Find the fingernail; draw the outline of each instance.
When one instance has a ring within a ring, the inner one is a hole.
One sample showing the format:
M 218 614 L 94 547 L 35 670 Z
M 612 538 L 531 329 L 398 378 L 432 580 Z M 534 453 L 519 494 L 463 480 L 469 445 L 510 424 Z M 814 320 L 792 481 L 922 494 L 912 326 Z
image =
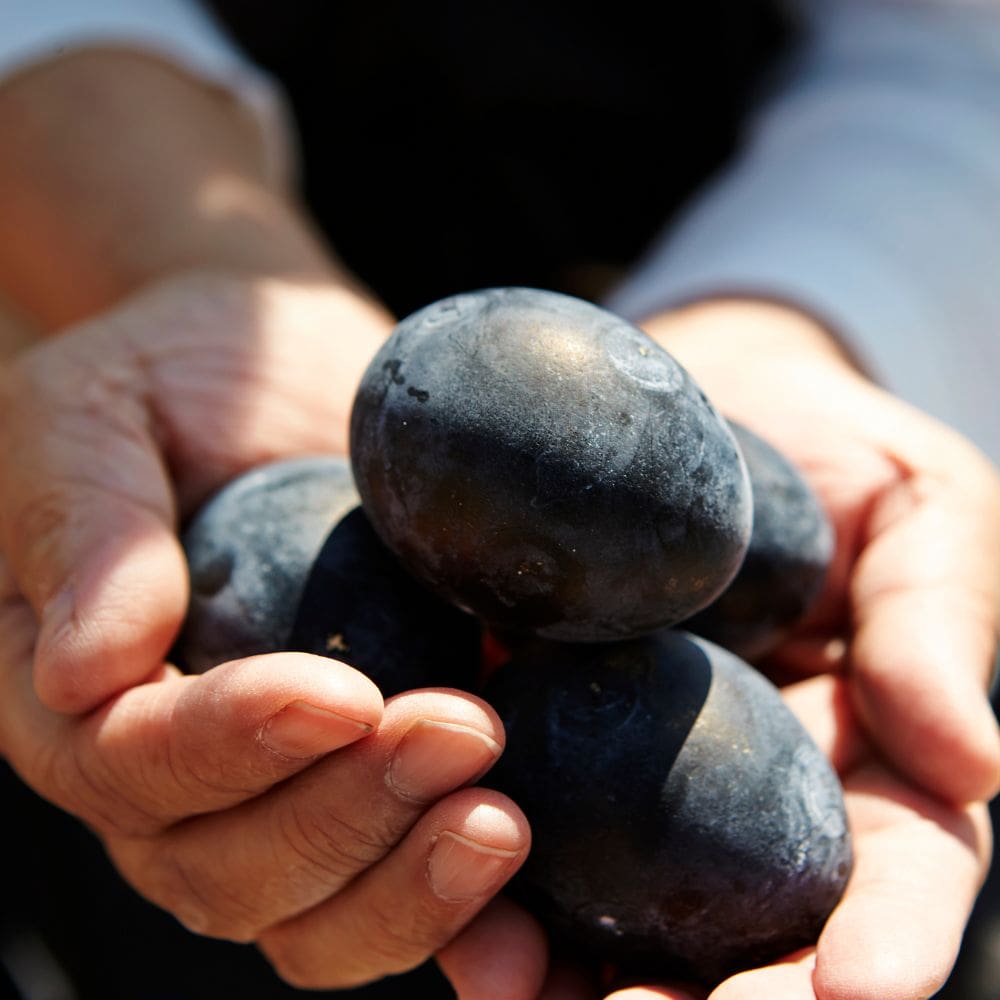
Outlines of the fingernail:
M 448 831 L 444 831 L 438 837 L 428 859 L 428 878 L 433 891 L 441 900 L 460 901 L 474 899 L 493 889 L 504 870 L 510 867 L 519 852 L 490 847 Z
M 484 733 L 463 725 L 430 720 L 420 720 L 412 725 L 399 743 L 387 769 L 386 780 L 389 786 L 402 797 L 423 802 L 436 798 L 478 777 L 492 765 L 500 753 L 500 745 Z
M 260 742 L 272 751 L 290 758 L 309 758 L 344 746 L 371 732 L 373 728 L 370 724 L 319 708 L 302 701 L 294 701 L 269 719 L 259 733 Z

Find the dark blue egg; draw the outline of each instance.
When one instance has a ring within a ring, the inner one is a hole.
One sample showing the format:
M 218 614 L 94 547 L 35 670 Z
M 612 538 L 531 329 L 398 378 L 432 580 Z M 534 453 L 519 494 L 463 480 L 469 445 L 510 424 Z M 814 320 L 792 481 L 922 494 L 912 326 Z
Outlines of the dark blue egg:
M 751 661 L 771 652 L 807 614 L 821 592 L 833 556 L 835 536 L 832 525 L 818 498 L 793 463 L 763 438 L 735 422 L 729 423 L 747 464 L 753 497 L 753 526 L 748 550 L 736 577 L 713 603 L 683 623 L 683 628 L 704 636 Z
M 536 642 L 523 648 L 494 674 L 485 693 L 506 724 L 506 751 L 484 781 L 518 801 L 532 825 L 533 841 L 529 857 L 510 890 L 539 917 L 558 941 L 588 962 L 600 960 L 617 965 L 623 975 L 688 978 L 711 986 L 739 970 L 765 964 L 815 941 L 843 891 L 853 862 L 841 785 L 835 772 L 768 680 L 726 650 L 684 632 L 667 631 L 621 643 L 578 645 Z
M 285 460 L 261 466 L 238 478 L 209 500 L 193 519 L 182 537 L 190 571 L 191 596 L 187 617 L 173 652 L 181 668 L 199 673 L 225 661 L 250 655 L 291 650 L 330 656 L 354 666 L 370 677 L 386 696 L 417 687 L 444 686 L 468 688 L 478 684 L 481 646 L 479 623 L 427 591 L 402 568 L 373 531 L 360 505 L 347 460 L 336 455 Z
M 401 322 L 370 364 L 356 396 L 351 423 L 351 455 L 359 494 L 375 529 L 406 566 L 434 590 L 497 628 L 568 641 L 600 641 L 637 635 L 686 618 L 713 600 L 736 574 L 750 537 L 751 501 L 746 469 L 727 425 L 682 367 L 646 334 L 610 312 L 576 298 L 534 289 L 500 288 L 459 295 L 428 306 Z

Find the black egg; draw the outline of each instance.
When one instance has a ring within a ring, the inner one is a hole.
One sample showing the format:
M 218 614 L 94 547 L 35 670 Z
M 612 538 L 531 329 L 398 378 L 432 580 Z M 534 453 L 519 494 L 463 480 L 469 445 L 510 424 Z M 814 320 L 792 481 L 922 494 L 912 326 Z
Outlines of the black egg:
M 478 684 L 481 654 L 480 628 L 475 619 L 434 596 L 404 571 L 378 538 L 361 509 L 347 460 L 337 456 L 319 456 L 273 462 L 250 471 L 220 490 L 196 515 L 182 537 L 192 583 L 189 610 L 173 653 L 182 669 L 199 673 L 225 661 L 250 655 L 289 650 L 327 655 L 360 669 L 378 685 L 385 697 L 415 687 L 444 686 L 471 688 Z
M 736 971 L 765 964 L 815 941 L 849 878 L 852 856 L 841 786 L 835 772 L 768 680 L 726 650 L 686 633 L 668 630 L 628 642 L 579 645 L 535 642 L 495 672 L 485 692 L 507 727 L 506 750 L 484 781 L 517 800 L 532 825 L 533 843 L 529 858 L 509 888 L 565 946 L 588 960 L 613 963 L 623 975 L 689 979 L 711 986 Z
M 738 574 L 722 594 L 706 608 L 683 623 L 683 627 L 728 648 L 745 659 L 756 659 L 775 649 L 814 604 L 822 588 L 834 551 L 834 530 L 821 504 L 796 467 L 766 440 L 735 422 L 730 423 L 748 468 L 753 498 L 753 526 L 749 547 Z
M 364 507 L 380 536 L 410 570 L 434 590 L 498 628 L 570 641 L 599 641 L 636 635 L 690 616 L 717 596 L 737 571 L 750 536 L 751 499 L 745 466 L 728 427 L 687 373 L 647 335 L 615 315 L 579 299 L 533 289 L 501 288 L 460 295 L 430 305 L 401 322 L 368 367 L 356 398 L 351 423 L 351 460 Z

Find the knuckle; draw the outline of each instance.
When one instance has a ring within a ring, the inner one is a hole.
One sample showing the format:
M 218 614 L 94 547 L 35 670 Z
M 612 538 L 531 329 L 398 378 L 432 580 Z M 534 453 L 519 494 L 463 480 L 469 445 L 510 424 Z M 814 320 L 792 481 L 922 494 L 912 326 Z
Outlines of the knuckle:
M 258 941 L 258 945 L 278 974 L 286 983 L 299 989 L 341 989 L 359 987 L 386 976 L 399 974 L 413 969 L 428 957 L 434 949 L 419 941 L 411 940 L 406 930 L 401 930 L 398 922 L 399 914 L 384 911 L 377 913 L 367 908 L 355 919 L 353 933 L 339 936 L 339 943 L 331 948 L 328 938 L 303 937 L 295 926 L 280 926 L 269 929 Z
M 66 530 L 69 519 L 70 501 L 67 484 L 49 481 L 44 488 L 33 491 L 25 501 L 10 512 L 10 526 L 16 526 L 16 530 L 5 532 L 9 550 L 15 562 L 31 561 L 41 565 L 58 565 L 57 561 L 52 558 L 56 551 L 59 539 Z M 40 589 L 47 595 L 53 594 L 62 581 L 56 579 L 42 580 Z
M 35 764 L 38 783 L 37 787 L 46 789 L 51 800 L 87 823 L 103 836 L 145 836 L 157 831 L 161 825 L 151 813 L 123 793 L 122 784 L 98 762 L 97 764 L 83 755 L 75 743 L 70 742 L 48 753 Z
M 261 919 L 255 907 L 234 888 L 219 877 L 218 866 L 202 853 L 193 851 L 188 844 L 184 850 L 160 847 L 153 871 L 148 894 L 157 904 L 171 913 L 193 933 L 243 943 L 251 943 L 260 931 Z
M 448 936 L 429 911 L 421 907 L 391 907 L 384 903 L 371 906 L 367 918 L 370 922 L 368 937 L 371 954 L 383 974 L 397 974 L 410 970 L 427 958 Z
M 291 808 L 284 814 L 282 834 L 290 849 L 306 867 L 317 870 L 337 885 L 344 883 L 379 860 L 394 846 L 395 838 L 368 830 L 331 808 L 317 813 L 313 804 L 306 808 Z
M 370 952 L 348 947 L 342 942 L 332 945 L 326 939 L 321 944 L 314 938 L 303 938 L 296 929 L 279 926 L 270 929 L 258 939 L 257 945 L 277 974 L 285 983 L 297 989 L 308 990 L 338 990 L 360 987 L 392 973 L 379 964 L 378 957 Z
M 280 978 L 287 984 L 297 989 L 305 989 L 340 988 L 357 984 L 348 979 L 343 980 L 330 974 L 329 969 L 318 967 L 314 956 L 308 955 L 292 936 L 282 932 L 280 928 L 269 932 L 258 943 L 259 948 Z
M 220 761 L 218 755 L 202 753 L 200 744 L 186 740 L 171 739 L 168 745 L 165 763 L 173 783 L 185 798 L 198 802 L 239 801 L 256 794 L 259 790 L 248 778 L 246 772 L 237 765 L 228 769 L 233 772 L 228 774 L 224 759 Z

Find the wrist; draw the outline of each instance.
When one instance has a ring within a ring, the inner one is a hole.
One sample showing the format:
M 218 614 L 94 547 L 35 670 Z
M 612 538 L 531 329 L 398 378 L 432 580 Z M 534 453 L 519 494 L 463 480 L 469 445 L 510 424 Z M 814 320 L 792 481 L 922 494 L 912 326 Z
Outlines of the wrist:
M 638 324 L 685 367 L 711 398 L 738 400 L 753 389 L 746 381 L 766 379 L 780 385 L 781 379 L 796 378 L 796 372 L 821 368 L 860 378 L 864 373 L 847 348 L 820 320 L 793 306 L 772 300 L 743 298 L 719 298 L 704 300 L 654 315 Z
M 750 353 L 841 364 L 846 367 L 857 367 L 846 348 L 820 320 L 791 305 L 772 300 L 745 298 L 720 298 L 704 300 L 659 313 L 639 324 L 680 361 L 694 371 Z

